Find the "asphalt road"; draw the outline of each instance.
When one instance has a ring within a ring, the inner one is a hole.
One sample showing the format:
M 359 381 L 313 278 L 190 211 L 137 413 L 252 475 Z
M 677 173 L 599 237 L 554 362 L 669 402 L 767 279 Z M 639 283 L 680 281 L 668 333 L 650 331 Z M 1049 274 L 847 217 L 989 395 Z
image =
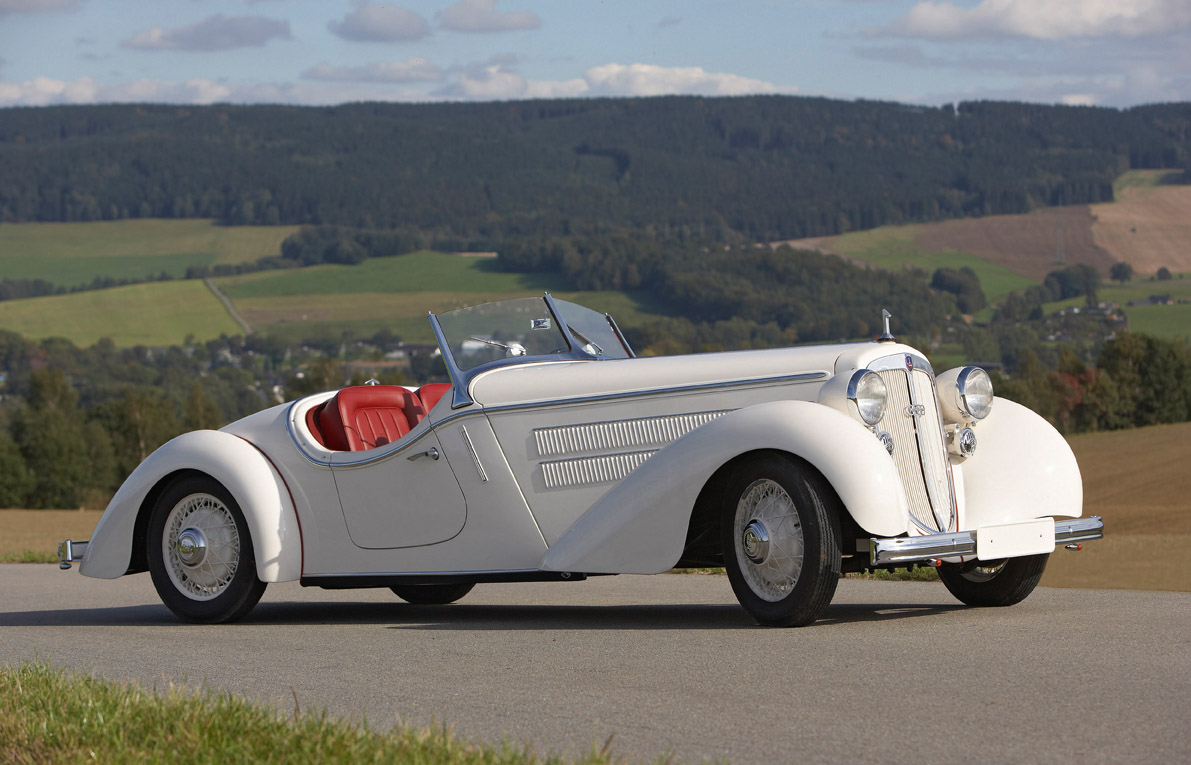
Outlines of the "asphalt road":
M 401 603 L 386 590 L 327 591 L 275 584 L 243 624 L 213 627 L 182 625 L 159 603 L 147 574 L 103 582 L 45 565 L 0 565 L 0 664 L 36 658 L 113 679 L 134 679 L 158 688 L 178 682 L 247 694 L 292 712 L 295 695 L 303 710 L 320 707 L 383 729 L 399 719 L 416 725 L 447 722 L 458 735 L 495 742 L 531 743 L 539 753 L 582 752 L 614 735 L 612 751 L 636 759 L 673 752 L 682 761 L 721 757 L 736 762 L 942 762 L 948 760 L 1022 762 L 1191 762 L 1191 738 L 1186 734 L 1191 698 L 1191 594 L 1040 589 L 1021 605 L 1006 609 L 968 609 L 957 604 L 940 585 L 845 580 L 825 618 L 808 628 L 784 630 L 755 627 L 735 602 L 725 578 L 713 576 L 608 577 L 577 583 L 482 585 L 457 605 L 421 608 Z

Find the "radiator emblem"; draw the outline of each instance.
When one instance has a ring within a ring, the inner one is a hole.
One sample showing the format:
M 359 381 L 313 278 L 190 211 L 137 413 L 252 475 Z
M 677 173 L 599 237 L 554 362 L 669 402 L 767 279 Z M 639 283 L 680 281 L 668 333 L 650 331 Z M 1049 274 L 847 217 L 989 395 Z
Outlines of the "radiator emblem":
M 911 417 L 918 417 L 925 416 L 926 412 L 925 406 L 921 404 L 911 404 L 906 407 L 905 412 L 906 416 Z
M 914 368 L 914 364 L 912 356 L 906 353 L 905 358 L 905 364 L 908 371 L 912 372 Z

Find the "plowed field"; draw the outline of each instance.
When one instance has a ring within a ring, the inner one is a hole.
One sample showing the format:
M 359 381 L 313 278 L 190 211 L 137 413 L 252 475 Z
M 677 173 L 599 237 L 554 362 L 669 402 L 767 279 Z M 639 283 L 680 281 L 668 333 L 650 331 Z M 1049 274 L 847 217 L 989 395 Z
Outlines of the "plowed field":
M 1085 263 L 1096 267 L 1107 281 L 1110 267 L 1119 261 L 1129 262 L 1139 278 L 1151 277 L 1162 266 L 1177 274 L 1191 271 L 1191 185 L 1180 185 L 1180 171 L 1132 171 L 1119 178 L 1113 203 L 1042 209 L 1028 214 L 991 216 L 884 228 L 835 236 L 796 240 L 788 244 L 866 262 L 885 268 L 914 265 L 930 271 L 940 266 L 939 257 L 945 255 L 954 260 L 950 267 L 968 265 L 960 255 L 973 256 L 1040 283 L 1048 272 L 1066 265 Z
M 919 227 L 916 243 L 925 251 L 959 250 L 1000 265 L 1016 273 L 1041 282 L 1047 273 L 1063 266 L 1082 263 L 1091 265 L 1106 275 L 1111 265 L 1119 260 L 1096 242 L 1092 228 L 1096 220 L 1088 206 L 1043 209 L 1033 213 L 946 221 Z

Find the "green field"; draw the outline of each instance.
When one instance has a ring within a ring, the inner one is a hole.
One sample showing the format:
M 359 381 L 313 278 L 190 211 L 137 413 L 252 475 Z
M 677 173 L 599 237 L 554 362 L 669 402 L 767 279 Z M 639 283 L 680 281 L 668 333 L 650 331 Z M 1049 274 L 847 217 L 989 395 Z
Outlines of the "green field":
M 58 286 L 72 286 L 89 283 L 98 276 L 119 279 L 140 279 L 165 272 L 175 277 L 183 276 L 188 266 L 208 266 L 249 262 L 280 253 L 280 243 L 298 227 L 225 227 L 208 220 L 177 220 L 140 219 L 79 223 L 0 224 L 0 276 L 7 278 L 44 279 Z
M 1191 274 L 1176 274 L 1174 279 L 1167 281 L 1134 281 L 1123 284 L 1109 283 L 1102 285 L 1096 294 L 1100 300 L 1116 302 L 1121 306 L 1129 320 L 1129 327 L 1133 331 L 1170 339 L 1178 337 L 1191 338 Z M 1169 295 L 1175 300 L 1189 301 L 1181 304 L 1129 306 L 1129 301 L 1145 299 L 1152 295 Z M 1049 314 L 1070 306 L 1084 306 L 1084 298 L 1080 297 L 1063 301 L 1045 304 L 1043 309 Z
M 1188 182 L 1187 174 L 1183 170 L 1177 169 L 1160 169 L 1156 170 L 1130 170 L 1123 173 L 1115 179 L 1113 184 L 1114 196 L 1119 197 L 1122 190 L 1129 188 L 1153 188 L 1170 185 L 1182 185 Z
M 544 275 L 500 272 L 495 260 L 431 252 L 420 252 L 402 256 L 371 259 L 357 266 L 324 265 L 297 270 L 263 272 L 215 280 L 253 329 L 289 340 L 353 333 L 364 337 L 386 328 L 411 343 L 433 343 L 427 311 L 439 312 L 479 303 L 541 294 L 546 291 L 600 311 L 609 312 L 623 325 L 640 324 L 656 311 L 655 302 L 643 293 L 566 291 L 558 280 Z
M 916 224 L 899 226 L 887 226 L 865 231 L 844 234 L 833 239 L 830 244 L 831 248 L 845 255 L 865 261 L 886 270 L 899 271 L 909 266 L 923 270 L 928 280 L 936 269 L 944 267 L 955 269 L 970 267 L 979 277 L 982 289 L 989 303 L 994 304 L 1002 300 L 1009 292 L 1034 286 L 1036 282 L 993 263 L 965 252 L 953 250 L 926 253 L 914 241 L 921 226 Z
M 63 337 L 80 346 L 88 346 L 107 336 L 118 346 L 181 344 L 187 335 L 192 334 L 200 341 L 214 338 L 222 334 L 242 334 L 242 330 L 230 317 L 221 304 L 199 279 L 173 282 L 157 282 L 57 296 L 0 302 L 0 329 L 15 332 L 28 338 Z
M 561 284 L 541 275 L 506 273 L 497 270 L 493 259 L 422 252 L 398 257 L 371 259 L 357 266 L 330 265 L 290 270 L 274 270 L 214 280 L 254 330 L 290 341 L 352 333 L 364 337 L 386 328 L 411 343 L 433 343 L 426 312 L 441 312 L 466 305 L 551 292 L 597 310 L 611 312 L 624 327 L 645 322 L 657 313 L 656 302 L 643 293 L 566 291 Z M 31 338 L 64 337 L 81 346 L 90 345 L 102 337 L 109 337 L 119 346 L 180 344 L 188 334 L 200 340 L 242 332 L 200 280 L 148 283 L 112 289 L 0 303 L 0 328 Z
M 507 273 L 499 270 L 496 259 L 471 257 L 423 251 L 400 256 L 370 259 L 356 266 L 326 265 L 283 271 L 269 271 L 217 279 L 218 286 L 230 298 L 344 294 L 367 292 L 402 293 L 449 290 L 462 293 L 539 293 L 558 286 L 557 281 L 543 275 Z

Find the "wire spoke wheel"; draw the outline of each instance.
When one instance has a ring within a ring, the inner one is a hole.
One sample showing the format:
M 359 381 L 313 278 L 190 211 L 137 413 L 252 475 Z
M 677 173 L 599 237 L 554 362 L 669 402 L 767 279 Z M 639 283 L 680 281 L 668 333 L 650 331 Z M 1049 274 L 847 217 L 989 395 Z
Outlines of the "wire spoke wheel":
M 174 506 L 166 520 L 166 529 L 161 541 L 167 572 L 171 580 L 180 591 L 199 601 L 211 600 L 224 592 L 231 583 L 240 563 L 241 544 L 234 518 L 225 504 L 211 494 L 194 494 L 185 498 Z
M 839 521 L 839 501 L 829 484 L 807 463 L 779 452 L 760 452 L 741 461 L 725 485 L 721 513 L 721 547 L 729 580 L 741 605 L 761 624 L 773 626 L 801 626 L 817 620 L 832 598 L 839 580 L 841 563 Z
M 158 497 L 149 520 L 146 550 L 149 570 L 156 590 L 167 607 L 183 620 L 202 623 L 219 623 L 237 620 L 254 608 L 267 585 L 258 579 L 252 542 L 244 515 L 233 497 L 220 483 L 207 476 L 192 475 L 177 480 L 165 488 Z
M 804 540 L 801 523 L 792 499 L 778 482 L 766 478 L 755 481 L 746 489 L 737 506 L 734 526 L 737 558 L 741 561 L 742 574 L 759 597 L 771 602 L 778 602 L 792 591 L 802 569 L 804 554 Z

